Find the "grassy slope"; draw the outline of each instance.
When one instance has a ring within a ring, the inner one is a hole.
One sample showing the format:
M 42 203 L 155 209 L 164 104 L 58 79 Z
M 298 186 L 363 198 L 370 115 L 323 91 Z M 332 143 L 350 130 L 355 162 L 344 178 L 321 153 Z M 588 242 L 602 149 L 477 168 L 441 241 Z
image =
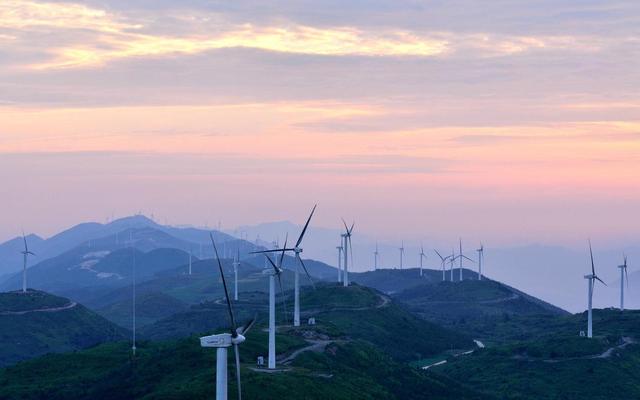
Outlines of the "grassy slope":
M 139 345 L 139 356 L 135 363 L 130 363 L 128 343 L 107 344 L 80 352 L 58 355 L 50 355 L 23 363 L 0 371 L 0 399 L 102 399 L 125 398 L 154 399 L 208 399 L 214 397 L 215 377 L 215 350 L 200 348 L 196 337 L 165 342 L 146 342 Z M 302 398 L 311 400 L 318 399 L 488 399 L 447 379 L 415 370 L 394 361 L 375 347 L 360 341 L 332 344 L 322 353 L 304 353 L 294 361 L 288 372 L 270 374 L 249 370 L 257 355 L 266 353 L 266 334 L 258 326 L 241 347 L 244 398 L 261 399 Z M 287 352 L 304 345 L 303 341 L 297 336 L 282 334 L 278 336 L 278 353 Z M 235 385 L 231 377 L 229 390 L 231 399 L 235 398 Z M 229 364 L 232 378 L 232 361 L 230 353 Z
M 119 340 L 125 337 L 126 331 L 116 326 L 100 316 L 79 305 L 72 308 L 56 312 L 32 312 L 21 315 L 0 315 L 0 365 L 6 365 L 51 352 L 62 352 L 75 350 L 92 346 L 110 340 Z M 37 309 L 68 304 L 68 300 L 41 292 L 32 291 L 28 293 L 36 300 L 29 303 L 30 309 Z M 24 295 L 17 293 L 9 294 L 15 297 L 15 304 L 5 292 L 3 296 L 3 303 L 8 309 L 16 308 L 25 309 L 25 302 Z
M 394 357 L 401 360 L 412 360 L 439 353 L 452 348 L 472 348 L 474 345 L 470 337 L 438 326 L 413 315 L 389 299 L 389 303 L 382 306 L 382 296 L 375 290 L 357 285 L 346 288 L 333 284 L 319 284 L 317 289 L 305 288 L 301 291 L 301 314 L 303 325 L 308 317 L 315 317 L 320 327 L 330 334 L 345 338 L 365 340 L 376 345 Z M 208 303 L 193 307 L 187 312 L 177 314 L 144 328 L 141 333 L 149 338 L 158 339 L 184 337 L 195 333 L 222 327 L 226 322 L 226 310 L 223 304 Z M 247 318 L 257 313 L 262 321 L 267 321 L 267 298 L 263 293 L 244 294 L 242 298 L 234 307 L 240 318 Z M 279 324 L 284 323 L 284 314 L 279 301 L 276 310 Z M 287 292 L 288 319 L 291 319 L 292 305 L 292 294 Z
M 596 336 L 592 339 L 577 337 L 578 329 L 585 329 L 585 319 L 583 314 L 556 319 L 553 324 L 531 327 L 539 338 L 509 344 L 479 351 L 470 356 L 451 359 L 444 366 L 435 368 L 435 372 L 445 374 L 453 379 L 467 382 L 488 393 L 501 394 L 507 399 L 607 399 L 616 398 L 625 399 L 640 398 L 640 353 L 640 345 L 632 344 L 613 350 L 609 358 L 596 357 L 623 343 L 622 337 L 630 337 L 637 342 L 640 329 L 640 311 L 620 311 L 608 309 L 594 311 L 594 331 Z

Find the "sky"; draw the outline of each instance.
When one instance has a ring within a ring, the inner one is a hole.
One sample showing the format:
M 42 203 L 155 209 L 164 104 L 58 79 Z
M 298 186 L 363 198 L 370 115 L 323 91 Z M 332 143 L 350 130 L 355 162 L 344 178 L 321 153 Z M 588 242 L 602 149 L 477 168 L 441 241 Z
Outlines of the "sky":
M 637 0 L 439 1 L 297 1 L 111 0 L 74 2 L 2 0 L 0 12 L 0 239 L 9 239 L 24 230 L 47 236 L 78 222 L 128 215 L 140 211 L 166 223 L 231 227 L 285 219 L 301 224 L 311 207 L 318 203 L 317 225 L 338 228 L 341 217 L 357 221 L 360 230 L 370 236 L 388 240 L 434 238 L 453 241 L 459 236 L 478 238 L 494 246 L 539 243 L 583 246 L 587 236 L 607 245 L 638 243 L 640 202 L 640 4 Z

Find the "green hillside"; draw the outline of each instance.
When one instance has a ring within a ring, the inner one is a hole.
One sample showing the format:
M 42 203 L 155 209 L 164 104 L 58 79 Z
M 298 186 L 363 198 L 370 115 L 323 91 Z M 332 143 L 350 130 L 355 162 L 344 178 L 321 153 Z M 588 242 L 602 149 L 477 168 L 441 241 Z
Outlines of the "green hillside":
M 376 347 L 366 342 L 327 335 L 314 329 L 284 330 L 278 334 L 277 347 L 282 372 L 268 373 L 253 368 L 257 356 L 266 354 L 267 335 L 263 325 L 258 325 L 248 336 L 247 342 L 241 346 L 243 385 L 245 398 L 254 399 L 432 399 L 491 399 L 491 396 L 481 395 L 444 377 L 416 370 L 395 361 Z M 215 350 L 200 348 L 197 336 L 173 341 L 139 343 L 137 360 L 131 363 L 129 343 L 105 344 L 88 350 L 72 353 L 47 356 L 0 370 L 0 399 L 102 399 L 125 398 L 150 399 L 208 399 L 214 397 L 215 385 Z M 327 345 L 315 351 L 305 351 L 312 343 L 303 338 L 323 338 Z M 235 398 L 235 382 L 230 378 L 230 398 Z M 293 351 L 297 349 L 302 350 L 296 358 Z M 287 355 L 293 358 L 285 362 Z M 232 365 L 231 354 L 228 362 Z
M 470 355 L 449 359 L 447 364 L 433 368 L 436 373 L 444 374 L 455 380 L 461 380 L 489 394 L 499 395 L 506 399 L 640 399 L 640 348 L 638 344 L 640 328 L 640 311 L 626 311 L 622 313 L 614 309 L 594 310 L 594 339 L 578 337 L 578 329 L 586 330 L 584 313 L 556 319 L 553 324 L 538 326 L 535 330 L 539 336 L 534 340 L 522 341 L 480 350 Z
M 8 365 L 22 360 L 39 356 L 47 353 L 71 351 L 89 347 L 106 341 L 120 340 L 126 337 L 126 330 L 120 328 L 82 306 L 66 299 L 38 291 L 29 290 L 26 294 L 19 292 L 0 293 L 0 344 L 0 365 Z
M 386 296 L 372 289 L 357 285 L 345 288 L 336 284 L 319 284 L 316 290 L 306 287 L 301 290 L 301 316 L 303 327 L 309 317 L 315 317 L 317 324 L 314 328 L 328 334 L 348 340 L 363 340 L 375 345 L 396 359 L 406 361 L 416 360 L 441 353 L 451 349 L 464 349 L 473 348 L 474 344 L 470 337 L 439 326 L 415 316 Z M 200 332 L 222 328 L 226 322 L 226 309 L 223 302 L 208 302 L 193 307 L 187 312 L 179 313 L 143 328 L 141 334 L 148 338 L 161 339 L 184 337 Z M 257 313 L 262 320 L 266 320 L 268 316 L 268 298 L 266 294 L 257 292 L 245 295 L 233 308 L 243 318 L 247 318 Z M 286 292 L 288 325 L 291 324 L 293 305 L 293 293 Z M 278 325 L 284 324 L 285 314 L 278 296 L 277 311 Z

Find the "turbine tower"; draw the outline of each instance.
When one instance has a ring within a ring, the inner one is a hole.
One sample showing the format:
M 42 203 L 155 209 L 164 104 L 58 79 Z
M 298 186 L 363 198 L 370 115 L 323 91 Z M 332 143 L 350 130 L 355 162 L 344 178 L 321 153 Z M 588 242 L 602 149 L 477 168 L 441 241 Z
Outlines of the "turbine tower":
M 403 258 L 404 250 L 403 240 L 399 249 L 400 257 L 400 270 L 404 269 L 403 268 Z
M 342 219 L 345 229 L 345 233 L 341 235 L 344 239 L 344 273 L 343 286 L 345 287 L 349 286 L 348 269 L 348 255 L 351 254 L 351 261 L 353 262 L 352 242 L 351 241 L 352 232 L 354 228 L 355 222 L 353 222 L 350 228 L 347 227 L 346 222 Z
M 617 266 L 620 270 L 621 275 L 620 282 L 620 310 L 624 312 L 624 293 L 625 281 L 628 288 L 627 260 L 627 256 L 623 254 L 623 259 L 624 261 L 623 265 Z
M 262 251 L 252 252 L 255 253 L 288 252 L 286 251 L 294 252 L 294 255 L 297 262 L 295 271 L 294 283 L 294 326 L 300 326 L 300 314 L 299 291 L 299 265 L 303 268 L 305 273 L 315 289 L 315 285 L 300 255 L 304 251 L 300 246 L 317 205 L 314 206 L 294 247 L 292 248 L 287 248 L 286 245 L 281 249 L 266 250 Z
M 482 242 L 480 248 L 476 250 L 478 253 L 478 280 L 481 280 L 482 278 L 482 268 L 484 257 L 484 248 Z
M 587 337 L 592 339 L 592 305 L 593 293 L 596 279 L 606 286 L 606 284 L 596 275 L 591 243 L 589 239 L 589 246 L 591 262 L 591 274 L 583 276 L 588 280 L 588 322 Z
M 227 400 L 227 352 L 229 347 L 234 346 L 237 387 L 238 393 L 237 399 L 241 399 L 242 395 L 240 373 L 240 364 L 239 345 L 246 340 L 245 336 L 253 325 L 255 321 L 255 317 L 241 327 L 237 327 L 226 283 L 222 266 L 213 237 L 210 233 L 210 235 L 224 289 L 231 326 L 231 333 L 225 333 L 201 337 L 200 340 L 201 347 L 213 347 L 217 349 L 216 359 L 216 400 Z
M 376 245 L 374 253 L 374 270 L 377 270 L 378 268 L 378 259 L 379 253 L 378 248 L 378 244 L 376 241 Z
M 343 278 L 342 277 L 342 252 L 343 248 L 342 243 L 342 237 L 341 240 L 341 245 L 339 246 L 335 246 L 338 251 L 338 260 L 337 264 L 338 276 L 338 283 L 341 283 Z
M 438 252 L 438 251 L 434 249 L 434 250 L 441 260 L 442 277 L 442 281 L 445 281 L 446 279 L 446 261 L 449 257 L 450 256 L 444 257 Z
M 423 258 L 426 258 L 426 254 L 424 253 L 424 249 L 421 243 L 421 251 L 419 257 L 420 255 L 420 275 L 422 278 L 423 274 Z
M 192 275 L 192 249 L 190 246 L 189 253 L 189 275 Z
M 25 293 L 27 292 L 27 268 L 28 256 L 31 255 L 35 256 L 35 253 L 31 252 L 28 248 L 28 247 L 25 234 L 23 233 L 24 251 L 20 252 L 23 254 L 23 273 L 22 292 Z
M 238 302 L 238 268 L 240 265 L 240 256 L 239 249 L 238 247 L 236 256 L 233 263 L 234 275 L 234 301 Z

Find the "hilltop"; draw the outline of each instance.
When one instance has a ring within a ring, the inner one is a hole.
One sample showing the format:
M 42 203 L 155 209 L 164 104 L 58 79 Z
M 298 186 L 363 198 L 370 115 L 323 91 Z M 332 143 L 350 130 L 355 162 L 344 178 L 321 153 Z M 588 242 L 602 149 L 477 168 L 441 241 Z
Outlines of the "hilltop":
M 268 373 L 254 368 L 256 357 L 267 353 L 266 314 L 258 308 L 258 324 L 247 336 L 247 342 L 241 346 L 241 355 L 244 393 L 246 398 L 274 399 L 289 398 L 324 399 L 492 399 L 443 376 L 412 368 L 404 362 L 422 356 L 442 353 L 452 348 L 473 348 L 473 343 L 469 338 L 414 317 L 384 295 L 372 289 L 355 285 L 348 288 L 321 284 L 316 291 L 306 287 L 302 293 L 304 317 L 315 316 L 317 325 L 294 328 L 284 322 L 281 315 L 278 323 L 277 346 L 279 373 Z M 46 392 L 49 399 L 156 398 L 212 398 L 215 385 L 215 351 L 200 348 L 197 335 L 171 340 L 139 343 L 136 363 L 130 363 L 130 353 L 128 344 L 105 344 L 89 350 L 67 354 L 47 356 L 0 371 L 0 398 L 32 399 Z M 212 302 L 201 306 L 200 321 L 226 328 L 227 318 L 224 304 Z M 263 294 L 256 294 L 236 305 L 237 313 L 242 316 L 266 299 Z M 159 332 L 171 327 L 167 320 L 148 328 Z M 71 372 L 70 365 L 83 365 L 81 370 Z M 235 388 L 234 380 L 230 379 L 230 391 L 232 399 Z M 202 326 L 202 333 L 219 330 Z M 180 326 L 184 320 L 174 320 Z
M 89 347 L 107 341 L 123 339 L 126 335 L 126 330 L 120 328 L 81 305 L 64 298 L 52 295 L 41 291 L 29 290 L 26 294 L 21 292 L 0 293 L 0 340 L 3 344 L 0 348 L 0 366 L 12 364 L 18 361 L 39 356 L 47 353 L 71 351 Z

